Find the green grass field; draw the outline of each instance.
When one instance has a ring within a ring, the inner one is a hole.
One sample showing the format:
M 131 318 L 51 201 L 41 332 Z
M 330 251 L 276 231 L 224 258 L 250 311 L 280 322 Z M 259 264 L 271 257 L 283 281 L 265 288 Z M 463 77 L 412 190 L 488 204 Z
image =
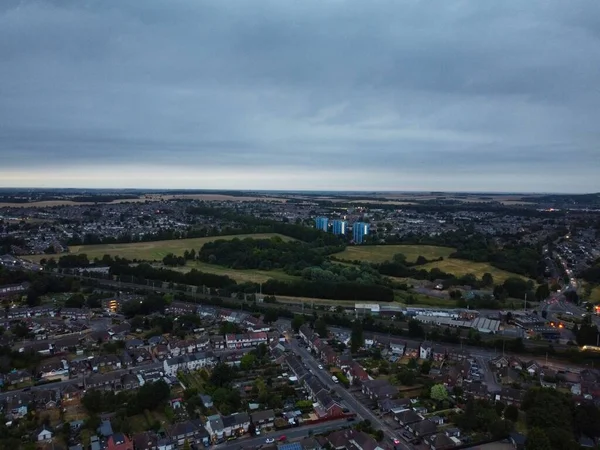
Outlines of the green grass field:
M 468 273 L 471 273 L 480 279 L 484 273 L 488 272 L 494 277 L 494 283 L 499 284 L 503 282 L 510 277 L 515 277 L 526 278 L 519 275 L 496 268 L 487 263 L 482 263 L 459 259 L 449 258 L 442 261 L 433 262 L 418 267 L 428 270 L 435 268 L 437 268 L 447 273 L 450 273 L 456 276 L 462 276 Z
M 400 253 L 404 254 L 409 262 L 414 262 L 420 255 L 429 260 L 435 259 L 441 257 L 446 258 L 456 250 L 448 247 L 421 245 L 378 245 L 376 246 L 349 246 L 344 251 L 332 255 L 339 259 L 350 261 L 364 261 L 368 262 L 379 263 L 391 260 L 395 254 Z
M 595 304 L 600 303 L 600 286 L 599 286 L 592 288 L 591 294 L 589 298 L 589 301 L 593 302 Z
M 242 239 L 246 238 L 267 239 L 276 236 L 280 237 L 285 240 L 292 240 L 291 238 L 281 235 L 273 233 L 267 233 L 263 234 L 254 234 L 221 236 L 198 238 L 133 243 L 121 244 L 110 244 L 75 246 L 70 247 L 70 254 L 86 254 L 89 259 L 101 258 L 106 254 L 113 256 L 118 256 L 130 259 L 134 259 L 151 261 L 156 260 L 162 260 L 167 254 L 172 253 L 178 256 L 183 255 L 184 251 L 194 249 L 197 251 L 206 243 L 221 239 L 229 240 L 236 238 Z M 33 261 L 38 261 L 44 258 L 49 258 L 49 255 L 31 255 L 26 258 Z M 55 259 L 61 255 L 54 255 Z
M 216 265 L 206 263 L 198 261 L 195 261 L 186 263 L 186 266 L 177 268 L 167 267 L 172 270 L 176 270 L 185 273 L 193 269 L 196 269 L 202 272 L 215 274 L 218 275 L 226 275 L 238 282 L 244 282 L 263 283 L 270 279 L 275 279 L 281 281 L 289 282 L 298 280 L 301 278 L 286 274 L 282 271 L 274 270 L 270 271 L 256 270 L 251 269 L 245 270 L 238 270 Z

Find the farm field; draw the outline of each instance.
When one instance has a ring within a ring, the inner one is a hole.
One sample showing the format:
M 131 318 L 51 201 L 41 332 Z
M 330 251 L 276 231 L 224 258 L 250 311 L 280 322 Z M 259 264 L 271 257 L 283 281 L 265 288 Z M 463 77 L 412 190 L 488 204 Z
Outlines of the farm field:
M 183 255 L 184 251 L 194 249 L 197 251 L 206 243 L 215 241 L 221 239 L 230 240 L 236 238 L 242 239 L 246 238 L 267 239 L 277 236 L 285 240 L 292 240 L 291 238 L 274 233 L 266 233 L 262 234 L 253 234 L 220 236 L 172 240 L 118 244 L 108 244 L 92 245 L 72 246 L 69 253 L 74 254 L 86 254 L 89 259 L 97 258 L 101 258 L 106 254 L 113 256 L 118 256 L 130 259 L 134 259 L 151 261 L 156 260 L 162 260 L 167 254 L 172 253 L 178 256 Z M 30 255 L 25 258 L 34 261 L 38 261 L 43 258 L 49 258 L 49 255 Z M 62 255 L 54 255 L 55 259 Z
M 495 284 L 499 284 L 505 281 L 507 278 L 514 277 L 527 278 L 492 266 L 488 263 L 484 263 L 476 262 L 460 259 L 449 258 L 442 261 L 433 262 L 418 267 L 427 270 L 437 268 L 445 272 L 450 273 L 456 276 L 462 276 L 468 273 L 471 273 L 480 279 L 484 273 L 488 272 L 493 276 Z
M 168 267 L 168 269 L 186 273 L 193 269 L 196 269 L 202 272 L 220 275 L 224 275 L 228 276 L 237 282 L 244 282 L 263 283 L 271 279 L 289 282 L 299 280 L 299 277 L 296 277 L 277 270 L 268 271 L 249 269 L 246 270 L 232 269 L 218 265 L 210 264 L 198 261 L 191 261 L 182 267 Z
M 356 260 L 377 263 L 379 263 L 391 260 L 395 254 L 400 253 L 404 254 L 409 262 L 414 262 L 419 256 L 423 256 L 429 260 L 441 257 L 446 258 L 456 250 L 454 248 L 437 246 L 419 245 L 377 245 L 375 246 L 349 246 L 344 251 L 334 254 L 335 257 L 342 260 L 352 261 Z

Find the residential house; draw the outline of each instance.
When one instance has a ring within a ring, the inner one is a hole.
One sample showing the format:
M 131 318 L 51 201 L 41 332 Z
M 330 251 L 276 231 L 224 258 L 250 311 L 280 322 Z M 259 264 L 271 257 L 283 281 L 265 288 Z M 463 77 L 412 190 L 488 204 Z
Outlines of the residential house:
M 37 410 L 51 409 L 56 408 L 60 400 L 60 393 L 58 390 L 46 389 L 40 389 L 42 390 L 31 391 L 33 403 Z
M 251 421 L 257 428 L 268 427 L 272 427 L 275 419 L 275 412 L 271 409 L 255 412 L 250 414 Z
M 205 427 L 209 434 L 211 442 L 215 443 L 219 442 L 223 440 L 225 436 L 224 425 L 223 421 L 220 415 L 213 415 L 207 417 Z
M 532 376 L 540 372 L 541 368 L 541 366 L 535 361 L 534 360 L 530 360 L 524 364 L 524 368 L 528 373 L 531 377 Z
M 456 438 L 452 438 L 442 433 L 436 433 L 425 437 L 424 441 L 428 444 L 431 450 L 448 450 L 453 448 L 460 444 L 460 440 Z
M 7 418 L 12 420 L 21 418 L 26 416 L 29 410 L 29 405 L 33 402 L 33 398 L 31 394 L 27 392 L 18 392 L 6 398 L 5 414 Z
M 329 417 L 339 417 L 344 415 L 343 409 L 331 396 L 328 391 L 322 390 L 316 395 L 316 399 L 321 410 L 316 412 L 322 417 L 324 416 Z
M 134 362 L 130 354 L 125 350 L 123 350 L 119 356 L 119 358 L 121 362 L 123 368 L 127 368 L 133 366 Z
M 32 380 L 32 376 L 28 371 L 24 370 L 16 370 L 6 374 L 5 379 L 6 383 L 10 385 L 14 385 L 18 384 L 27 383 Z
M 225 337 L 224 337 L 220 335 L 213 335 L 215 336 L 211 336 L 210 340 L 212 345 L 214 349 L 219 350 L 224 349 L 226 346 L 226 342 Z
M 406 426 L 410 424 L 424 420 L 423 416 L 417 414 L 414 410 L 410 409 L 406 409 L 401 411 L 394 413 L 394 419 L 402 426 Z
M 63 353 L 70 352 L 74 349 L 76 351 L 80 348 L 81 344 L 80 343 L 80 336 L 68 336 L 56 340 L 54 344 L 54 349 L 55 353 Z
M 492 396 L 491 395 L 487 387 L 487 385 L 481 382 L 473 382 L 471 383 L 466 383 L 463 385 L 465 393 L 471 396 L 476 399 L 486 400 L 490 400 Z
M 316 399 L 318 393 L 327 389 L 321 382 L 317 377 L 311 375 L 305 378 L 305 385 L 310 395 L 314 399 Z
M 451 361 L 461 361 L 469 359 L 471 355 L 470 354 L 467 350 L 463 350 L 458 348 L 449 347 L 451 348 L 447 348 L 447 359 Z
M 510 366 L 509 365 L 509 359 L 502 355 L 500 355 L 490 360 L 490 365 L 491 365 L 497 369 L 499 369 Z
M 429 435 L 434 433 L 437 431 L 438 425 L 434 422 L 428 419 L 416 422 L 407 425 L 407 429 L 417 437 L 421 437 Z
M 155 346 L 161 344 L 165 345 L 168 343 L 166 338 L 161 335 L 157 335 L 159 336 L 154 336 L 150 337 L 147 341 L 149 346 Z
M 431 343 L 426 341 L 420 345 L 419 350 L 419 358 L 422 359 L 431 359 L 432 355 L 433 348 Z
M 108 437 L 107 441 L 106 450 L 133 450 L 133 444 L 131 440 L 123 433 L 115 433 Z
M 122 386 L 121 383 L 121 375 L 114 373 L 106 373 L 104 374 L 94 374 L 84 379 L 85 385 L 85 389 L 110 390 L 120 390 Z
M 92 311 L 86 308 L 62 308 L 60 311 L 60 316 L 67 319 L 76 320 L 89 320 L 93 315 Z
M 373 437 L 366 433 L 361 431 L 351 430 L 347 431 L 348 436 L 348 440 L 353 446 L 359 450 L 384 450 L 385 447 L 381 446 Z
M 82 391 L 73 383 L 69 383 L 64 386 L 61 391 L 61 400 L 64 402 L 80 399 L 82 395 Z
M 56 360 L 52 361 L 47 361 L 40 365 L 39 370 L 39 374 L 41 379 L 48 380 L 65 380 L 69 379 L 69 368 L 68 364 L 66 360 Z
M 158 437 L 155 432 L 150 431 L 146 431 L 133 435 L 132 439 L 135 450 L 157 450 Z
M 122 376 L 121 383 L 124 390 L 131 390 L 136 389 L 140 387 L 140 383 L 138 378 L 135 374 L 131 373 L 127 373 Z
M 431 356 L 432 360 L 438 362 L 444 361 L 447 357 L 447 348 L 439 345 L 433 345 L 432 347 Z
M 135 339 L 130 339 L 125 341 L 125 349 L 127 350 L 131 350 L 143 347 L 144 346 L 144 342 L 140 339 L 134 338 Z
M 112 425 L 109 419 L 104 419 L 101 423 L 97 430 L 98 434 L 99 434 L 104 437 L 108 437 L 114 434 L 113 433 Z
M 337 353 L 333 350 L 333 348 L 328 345 L 324 345 L 320 354 L 320 357 L 323 362 L 327 365 L 334 366 L 338 366 L 339 357 Z
M 152 352 L 155 358 L 160 359 L 158 360 L 163 360 L 169 356 L 170 352 L 168 346 L 165 344 L 158 344 L 152 347 Z
M 367 380 L 362 383 L 362 392 L 367 395 L 373 400 L 380 400 L 384 398 L 391 398 L 397 396 L 398 392 L 398 388 L 390 384 L 389 381 L 382 379 L 377 379 L 375 380 Z
M 213 407 L 213 400 L 211 396 L 206 394 L 199 394 L 200 399 L 202 403 L 205 408 L 209 408 Z
M 180 340 L 178 341 L 171 341 L 168 345 L 169 351 L 172 356 L 177 356 L 192 353 L 196 351 L 196 345 L 195 341 L 191 340 Z
M 519 371 L 523 370 L 523 362 L 518 358 L 514 356 L 510 356 L 508 359 L 508 366 L 512 368 Z
M 416 343 L 411 342 L 407 342 L 405 349 L 404 356 L 408 358 L 419 358 L 420 354 L 420 345 Z
M 187 355 L 183 355 L 165 360 L 163 362 L 164 373 L 172 376 L 181 370 L 195 370 L 204 367 L 208 367 L 214 365 L 214 357 L 212 353 L 208 352 L 200 352 Z
M 243 434 L 247 432 L 250 425 L 250 416 L 245 412 L 240 412 L 225 416 L 222 417 L 222 421 L 224 429 L 225 436 L 238 436 Z
M 191 444 L 202 443 L 200 444 L 209 443 L 209 434 L 202 424 L 197 420 L 189 420 L 184 422 L 176 423 L 171 426 L 167 429 L 167 433 L 173 441 L 175 445 L 182 446 L 186 440 Z
M 509 387 L 503 387 L 498 395 L 496 393 L 496 399 L 501 401 L 507 405 L 513 405 L 520 406 L 525 394 L 525 390 L 516 389 Z
M 312 339 L 315 333 L 314 332 L 310 327 L 308 324 L 304 324 L 300 327 L 299 331 L 299 334 L 302 339 L 308 344 Z
M 91 368 L 94 372 L 116 370 L 121 369 L 122 366 L 121 361 L 117 355 L 111 354 L 104 355 L 100 355 L 93 357 L 90 361 Z
M 37 432 L 36 439 L 39 442 L 51 441 L 53 436 L 53 432 L 48 429 L 44 426 L 43 425 L 42 429 Z
M 252 333 L 240 334 L 227 334 L 225 337 L 226 347 L 230 349 L 252 347 L 257 346 L 262 343 L 266 344 L 268 340 L 266 332 L 250 332 Z
M 401 357 L 404 355 L 405 351 L 406 345 L 404 342 L 400 341 L 396 341 L 390 340 L 389 345 L 390 352 L 394 355 Z
M 411 403 L 410 398 L 395 398 L 397 399 L 389 398 L 385 398 L 377 402 L 378 406 L 381 412 L 385 414 L 389 413 L 398 412 L 406 409 L 410 407 Z
M 290 369 L 299 380 L 301 380 L 309 375 L 307 370 L 302 363 L 295 355 L 290 355 L 285 358 L 286 363 Z
M 351 361 L 348 368 L 347 366 L 343 371 L 348 380 L 350 384 L 359 384 L 365 381 L 369 380 L 369 375 L 361 365 L 356 361 Z
M 146 348 L 137 348 L 133 349 L 129 352 L 135 364 L 138 365 L 150 363 L 152 362 L 152 356 Z
M 498 370 L 497 374 L 502 380 L 503 384 L 508 384 L 517 383 L 522 381 L 521 376 L 521 372 L 518 371 L 510 367 L 506 366 Z
M 112 340 L 123 340 L 125 336 L 129 333 L 131 329 L 131 325 L 127 322 L 120 323 L 122 324 L 112 326 L 108 331 L 108 335 L 109 334 Z

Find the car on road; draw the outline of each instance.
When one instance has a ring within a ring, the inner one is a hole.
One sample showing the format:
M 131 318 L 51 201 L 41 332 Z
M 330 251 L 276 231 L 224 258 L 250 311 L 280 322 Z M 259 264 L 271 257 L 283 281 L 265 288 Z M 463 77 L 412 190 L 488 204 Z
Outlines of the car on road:
M 280 436 L 278 439 L 280 442 L 286 441 L 287 439 L 285 435 Z
M 267 443 L 265 444 L 270 444 L 275 442 L 276 441 L 272 438 L 267 438 L 265 442 Z
M 318 367 L 318 368 L 322 370 L 323 369 L 323 365 L 319 364 Z

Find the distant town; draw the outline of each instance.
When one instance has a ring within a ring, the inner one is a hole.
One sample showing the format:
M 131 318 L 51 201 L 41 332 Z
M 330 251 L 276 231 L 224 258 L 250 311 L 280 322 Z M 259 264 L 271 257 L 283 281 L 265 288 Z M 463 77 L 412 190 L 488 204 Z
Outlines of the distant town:
M 257 449 L 298 450 L 328 449 L 367 450 L 514 449 L 555 448 L 544 442 L 559 442 L 563 449 L 599 448 L 600 427 L 600 195 L 527 194 L 141 191 L 0 189 L 0 297 L 3 307 L 0 331 L 0 437 L 5 448 L 90 450 Z M 540 435 L 540 424 L 553 423 L 552 430 Z

